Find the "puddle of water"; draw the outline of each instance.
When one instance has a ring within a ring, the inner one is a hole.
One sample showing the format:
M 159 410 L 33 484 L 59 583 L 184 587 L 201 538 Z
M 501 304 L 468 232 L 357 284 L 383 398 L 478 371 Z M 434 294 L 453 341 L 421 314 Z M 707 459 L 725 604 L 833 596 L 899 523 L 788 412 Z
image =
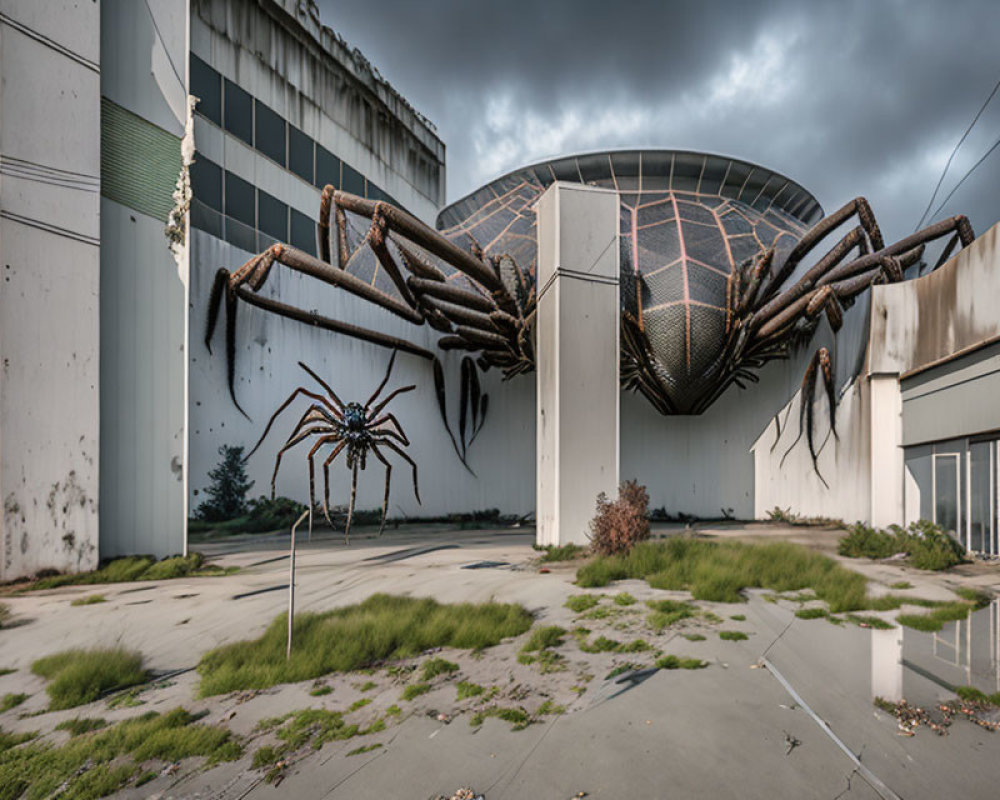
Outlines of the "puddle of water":
M 972 686 L 989 695 L 1000 691 L 1000 598 L 983 608 L 972 612 L 963 620 L 945 623 L 940 632 L 923 632 L 904 627 L 871 631 L 871 694 L 895 702 L 905 698 L 911 703 L 930 703 L 945 699 L 958 686 Z

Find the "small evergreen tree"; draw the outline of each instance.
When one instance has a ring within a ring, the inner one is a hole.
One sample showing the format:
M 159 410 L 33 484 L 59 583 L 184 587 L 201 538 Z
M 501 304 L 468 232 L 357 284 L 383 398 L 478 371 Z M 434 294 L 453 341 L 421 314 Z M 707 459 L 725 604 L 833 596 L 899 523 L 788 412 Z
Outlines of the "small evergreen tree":
M 205 491 L 209 499 L 200 504 L 195 513 L 196 518 L 209 522 L 217 522 L 233 519 L 247 513 L 246 494 L 255 483 L 248 480 L 243 461 L 243 447 L 223 445 L 218 451 L 222 458 L 218 465 L 207 473 L 212 483 Z

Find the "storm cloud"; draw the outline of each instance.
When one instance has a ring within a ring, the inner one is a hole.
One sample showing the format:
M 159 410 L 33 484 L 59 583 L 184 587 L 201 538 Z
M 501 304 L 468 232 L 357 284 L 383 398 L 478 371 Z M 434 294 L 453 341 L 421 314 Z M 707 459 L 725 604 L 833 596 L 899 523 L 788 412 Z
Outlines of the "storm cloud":
M 953 147 L 1000 77 L 1000 5 L 993 0 L 978 2 L 686 2 L 652 3 L 510 0 L 506 2 L 319 0 L 323 21 L 359 49 L 411 103 L 434 123 L 447 146 L 448 198 L 452 202 L 505 171 L 549 157 L 592 150 L 648 147 L 708 151 L 744 159 L 783 173 L 811 190 L 828 213 L 859 194 L 870 199 L 888 240 L 913 231 Z M 1000 147 L 971 176 L 935 218 L 966 212 L 978 233 L 1000 220 Z M 953 160 L 935 208 L 962 176 L 1000 138 L 1000 92 Z

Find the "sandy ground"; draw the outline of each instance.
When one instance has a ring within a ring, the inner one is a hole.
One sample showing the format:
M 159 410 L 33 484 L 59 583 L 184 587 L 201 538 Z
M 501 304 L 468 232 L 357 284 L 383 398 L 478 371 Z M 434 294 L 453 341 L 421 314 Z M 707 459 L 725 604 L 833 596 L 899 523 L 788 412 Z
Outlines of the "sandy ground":
M 565 636 L 556 672 L 517 662 L 517 655 L 528 634 L 476 655 L 456 650 L 436 654 L 460 665 L 459 672 L 434 678 L 432 691 L 407 702 L 400 699 L 403 687 L 420 679 L 406 668 L 420 665 L 430 654 L 366 674 L 354 673 L 270 689 L 199 699 L 196 665 L 206 649 L 258 635 L 287 604 L 287 536 L 228 538 L 197 546 L 220 563 L 244 568 L 232 576 L 64 589 L 3 597 L 14 613 L 15 626 L 0 632 L 0 666 L 17 670 L 0 678 L 0 694 L 25 691 L 31 698 L 0 717 L 4 730 L 40 730 L 54 743 L 67 735 L 53 730 L 62 719 L 94 715 L 113 720 L 178 706 L 209 711 L 205 722 L 226 725 L 247 741 L 244 759 L 208 770 L 187 762 L 123 797 L 258 797 L 429 798 L 471 785 L 490 799 L 532 797 L 789 797 L 995 797 L 1000 735 L 958 721 L 946 738 L 922 729 L 914 737 L 899 737 L 895 720 L 872 706 L 873 689 L 884 685 L 881 632 L 794 617 L 795 601 L 767 602 L 758 591 L 744 604 L 697 603 L 699 614 L 660 632 L 649 627 L 646 599 L 690 599 L 682 593 L 653 590 L 642 581 L 624 581 L 597 591 L 574 587 L 575 564 L 553 564 L 540 571 L 531 530 L 455 531 L 428 526 L 344 543 L 322 534 L 298 551 L 295 609 L 321 611 L 360 601 L 379 591 L 457 602 L 519 602 L 536 614 L 536 624 L 586 629 L 588 643 L 602 635 L 623 643 L 643 639 L 652 649 L 628 653 L 584 653 L 573 636 Z M 994 605 L 937 636 L 903 632 L 898 681 L 907 696 L 929 704 L 951 698 L 948 685 L 971 683 L 987 691 L 1000 691 L 1000 606 Z M 28 670 L 35 658 L 69 648 L 119 644 L 143 651 L 151 668 L 166 676 L 137 693 L 138 706 L 110 708 L 108 699 L 69 711 L 45 713 L 44 683 Z M 386 718 L 387 730 L 299 754 L 276 787 L 249 765 L 253 753 L 274 738 L 255 729 L 259 720 L 307 707 L 345 711 L 363 698 L 371 701 L 347 715 L 362 726 Z M 902 580 L 913 584 L 912 595 L 946 600 L 960 583 L 1000 591 L 1000 568 L 977 563 L 935 576 L 893 563 L 845 561 L 870 579 L 874 593 Z M 840 532 L 785 526 L 728 524 L 698 527 L 698 535 L 750 538 L 788 538 L 833 555 Z M 648 668 L 660 653 L 694 657 L 709 664 L 705 669 L 635 672 L 607 678 L 616 667 Z M 521 732 L 497 718 L 470 726 L 473 711 L 491 705 L 523 709 L 537 718 Z M 563 603 L 576 593 L 599 596 L 598 613 L 573 613 Z M 492 697 L 457 700 L 456 683 L 462 679 L 485 686 Z M 99 591 L 107 603 L 72 608 L 71 599 Z M 636 605 L 617 606 L 611 598 L 621 591 L 635 596 Z M 746 632 L 744 641 L 722 641 L 721 629 Z M 353 757 L 348 752 L 371 743 L 382 747 Z M 545 701 L 565 713 L 537 714 Z M 322 697 L 309 694 L 319 684 L 333 689 Z M 402 714 L 385 717 L 394 704 Z

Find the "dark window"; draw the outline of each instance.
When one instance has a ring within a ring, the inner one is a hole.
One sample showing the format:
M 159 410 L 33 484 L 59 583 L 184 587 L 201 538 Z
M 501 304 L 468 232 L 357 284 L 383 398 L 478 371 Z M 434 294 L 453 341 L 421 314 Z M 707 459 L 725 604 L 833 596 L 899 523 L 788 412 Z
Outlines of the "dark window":
M 365 179 L 363 175 L 355 170 L 345 163 L 343 166 L 343 182 L 342 187 L 343 191 L 363 197 L 365 196 Z
M 225 215 L 251 228 L 255 228 L 255 197 L 254 186 L 230 172 L 225 171 Z
M 220 212 L 223 208 L 222 201 L 222 171 L 221 167 L 197 153 L 190 169 L 190 173 L 193 196 L 206 206 Z
M 253 102 L 250 94 L 226 79 L 225 84 L 225 129 L 232 133 L 249 145 L 253 146 Z
M 259 231 L 280 242 L 286 242 L 288 238 L 287 221 L 288 206 L 265 192 L 258 190 L 258 226 Z
M 288 169 L 311 184 L 313 180 L 313 140 L 301 131 L 293 126 L 289 125 L 288 130 L 289 139 L 288 160 Z
M 206 206 L 195 197 L 191 202 L 190 222 L 191 226 L 205 231 L 218 238 L 222 238 L 222 222 L 223 218 L 221 213 Z
M 222 123 L 222 84 L 221 75 L 192 53 L 190 57 L 190 93 L 201 99 L 195 109 L 207 118 L 221 127 Z
M 380 187 L 369 181 L 367 184 L 367 198 L 376 201 L 383 201 L 387 199 L 387 195 L 378 188 Z
M 316 168 L 315 185 L 321 188 L 328 184 L 340 189 L 341 183 L 341 175 L 340 177 L 341 164 L 340 160 L 323 147 L 317 144 L 316 147 Z
M 311 218 L 295 209 L 291 209 L 290 244 L 316 257 L 316 224 Z
M 286 163 L 286 127 L 284 119 L 272 110 L 258 101 L 255 101 L 255 146 L 258 151 L 284 167 Z

